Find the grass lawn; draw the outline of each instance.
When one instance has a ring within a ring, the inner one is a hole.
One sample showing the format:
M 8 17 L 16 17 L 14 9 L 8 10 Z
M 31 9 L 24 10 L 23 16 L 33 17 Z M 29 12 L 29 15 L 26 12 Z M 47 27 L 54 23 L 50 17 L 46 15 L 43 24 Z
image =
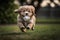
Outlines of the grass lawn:
M 60 40 L 60 24 L 36 24 L 35 29 L 34 31 L 30 30 L 26 30 L 28 31 L 25 33 L 24 33 L 20 31 L 19 27 L 16 26 L 18 25 L 0 25 L 0 40 Z
M 60 22 L 60 18 L 37 18 L 37 22 Z

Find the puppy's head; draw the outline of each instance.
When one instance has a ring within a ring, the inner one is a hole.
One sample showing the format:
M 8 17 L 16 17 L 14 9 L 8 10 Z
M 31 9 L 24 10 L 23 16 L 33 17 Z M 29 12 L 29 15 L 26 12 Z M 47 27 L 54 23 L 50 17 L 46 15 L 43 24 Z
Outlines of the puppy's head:
M 19 13 L 20 16 L 26 21 L 30 19 L 35 13 L 35 8 L 32 6 L 21 6 L 20 8 L 15 11 L 15 12 Z

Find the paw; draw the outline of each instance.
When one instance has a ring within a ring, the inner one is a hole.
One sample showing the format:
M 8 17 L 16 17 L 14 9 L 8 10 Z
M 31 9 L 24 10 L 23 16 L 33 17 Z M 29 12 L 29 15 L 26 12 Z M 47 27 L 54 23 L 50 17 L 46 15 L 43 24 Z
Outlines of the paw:
M 26 28 L 29 29 L 30 29 L 28 25 Z
M 21 27 L 21 29 L 25 29 L 25 27 Z
M 26 32 L 26 29 L 25 28 L 20 30 L 23 32 Z
M 34 30 L 34 27 L 32 27 L 31 30 Z
M 26 32 L 26 28 L 25 27 L 21 27 L 20 29 L 22 32 Z

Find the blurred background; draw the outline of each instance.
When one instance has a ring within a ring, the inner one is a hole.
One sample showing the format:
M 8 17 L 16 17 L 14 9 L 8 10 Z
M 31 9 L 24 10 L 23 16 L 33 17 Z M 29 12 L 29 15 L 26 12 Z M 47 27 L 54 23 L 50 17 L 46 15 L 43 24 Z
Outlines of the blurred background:
M 37 21 L 38 22 L 42 21 L 41 22 L 45 21 L 43 22 L 47 21 L 45 22 L 49 21 L 52 22 L 50 21 L 57 22 L 55 21 L 59 22 L 58 21 L 60 22 L 59 18 L 60 20 L 60 1 L 58 0 L 0 0 L 0 24 L 5 24 L 6 23 L 7 24 L 16 23 L 16 18 L 17 14 L 13 12 L 15 11 L 14 10 L 23 5 L 33 5 L 34 6 L 36 10 L 35 9 L 36 13 Z
M 0 40 L 60 40 L 60 0 L 0 0 Z M 23 6 L 24 5 L 33 5 L 34 6 L 36 10 L 35 10 L 37 21 L 36 19 L 36 23 L 35 30 L 33 31 L 29 30 L 28 29 L 26 33 L 21 32 L 18 26 L 17 25 L 17 13 L 13 13 L 15 12 L 13 11 L 21 6 Z

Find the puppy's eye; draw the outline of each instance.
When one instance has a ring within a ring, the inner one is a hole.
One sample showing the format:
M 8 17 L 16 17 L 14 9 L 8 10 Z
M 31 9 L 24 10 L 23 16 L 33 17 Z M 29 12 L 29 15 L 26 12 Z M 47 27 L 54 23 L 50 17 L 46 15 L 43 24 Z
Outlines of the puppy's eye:
M 30 12 L 29 9 L 28 12 Z

